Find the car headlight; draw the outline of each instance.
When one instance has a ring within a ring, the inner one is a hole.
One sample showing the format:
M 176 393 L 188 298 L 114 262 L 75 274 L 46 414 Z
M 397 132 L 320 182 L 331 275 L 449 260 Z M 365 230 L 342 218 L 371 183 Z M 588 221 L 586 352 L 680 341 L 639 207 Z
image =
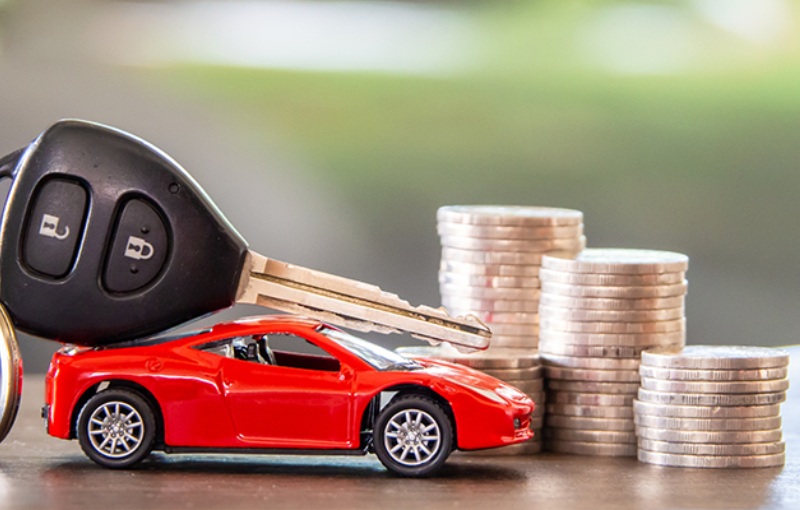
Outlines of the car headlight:
M 462 386 L 470 390 L 483 396 L 488 399 L 493 401 L 499 404 L 506 405 L 508 402 L 500 396 L 497 392 L 485 389 L 480 387 L 469 385 L 470 384 L 458 383 Z
M 507 399 L 511 401 L 518 401 L 525 398 L 527 396 L 516 388 L 509 386 L 500 386 L 494 391 L 498 394 Z

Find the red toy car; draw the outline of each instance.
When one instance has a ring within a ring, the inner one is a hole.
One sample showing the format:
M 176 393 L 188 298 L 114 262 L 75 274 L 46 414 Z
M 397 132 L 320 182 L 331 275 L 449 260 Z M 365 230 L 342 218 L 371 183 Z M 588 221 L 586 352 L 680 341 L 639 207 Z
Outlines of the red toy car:
M 78 439 L 86 455 L 104 467 L 125 468 L 142 461 L 154 448 L 166 452 L 348 454 L 375 453 L 388 470 L 404 476 L 426 476 L 440 468 L 454 449 L 475 450 L 519 443 L 533 436 L 528 424 L 535 404 L 517 389 L 487 375 L 459 365 L 430 360 L 413 361 L 317 321 L 289 316 L 267 316 L 217 325 L 212 329 L 184 335 L 95 348 L 64 347 L 53 356 L 46 380 L 46 403 L 43 410 L 49 435 L 66 439 Z

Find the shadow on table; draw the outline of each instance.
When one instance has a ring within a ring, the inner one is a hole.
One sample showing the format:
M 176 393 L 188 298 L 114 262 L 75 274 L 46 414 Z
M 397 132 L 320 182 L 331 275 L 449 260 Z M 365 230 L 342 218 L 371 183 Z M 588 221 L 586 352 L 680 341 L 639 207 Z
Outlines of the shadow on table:
M 167 477 L 174 475 L 264 475 L 302 477 L 325 477 L 341 479 L 362 479 L 366 478 L 400 480 L 405 478 L 392 475 L 373 457 L 349 457 L 263 456 L 259 457 L 208 455 L 188 455 L 172 456 L 154 453 L 135 469 L 124 471 L 111 470 L 99 467 L 89 461 L 70 461 L 52 466 L 45 472 L 49 481 L 89 476 L 96 478 L 105 474 L 113 476 L 123 473 L 129 473 L 136 476 L 163 475 Z M 497 465 L 493 460 L 487 458 L 468 462 L 449 461 L 441 471 L 426 480 L 441 480 L 456 479 L 468 481 L 515 480 L 527 480 L 525 472 L 510 466 Z
M 402 500 L 418 508 L 425 506 L 441 507 L 458 500 L 469 501 L 474 490 L 503 484 L 511 494 L 518 488 L 522 494 L 528 480 L 523 470 L 498 465 L 488 460 L 484 462 L 453 462 L 446 465 L 439 476 L 425 479 L 411 479 L 392 476 L 373 458 L 290 457 L 278 456 L 271 457 L 175 456 L 154 455 L 138 469 L 122 471 L 104 469 L 88 461 L 70 461 L 52 465 L 45 470 L 35 500 L 37 506 L 51 508 L 81 508 L 116 507 L 124 500 L 124 507 L 155 508 L 257 508 L 269 503 L 271 507 L 322 508 L 347 508 L 385 506 L 396 506 Z
M 59 463 L 52 463 L 44 469 L 36 493 L 28 496 L 35 507 L 62 508 L 110 506 L 132 508 L 254 508 L 267 503 L 274 507 L 321 508 L 327 509 L 381 506 L 383 510 L 410 506 L 414 509 L 452 507 L 489 509 L 500 502 L 504 509 L 529 508 L 534 501 L 543 508 L 646 509 L 690 508 L 703 509 L 798 508 L 787 504 L 795 492 L 791 487 L 797 479 L 792 465 L 783 469 L 717 470 L 666 468 L 638 463 L 633 459 L 607 459 L 547 454 L 528 458 L 452 459 L 438 476 L 425 479 L 398 478 L 387 472 L 374 457 L 206 456 L 171 456 L 155 454 L 135 470 L 110 470 L 99 467 L 87 460 L 75 458 Z

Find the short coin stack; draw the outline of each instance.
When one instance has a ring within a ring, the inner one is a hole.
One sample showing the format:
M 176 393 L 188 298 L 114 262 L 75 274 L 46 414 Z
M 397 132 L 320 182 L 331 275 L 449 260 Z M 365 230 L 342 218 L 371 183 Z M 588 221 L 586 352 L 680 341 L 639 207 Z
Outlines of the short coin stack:
M 637 450 L 632 403 L 639 387 L 640 351 L 655 346 L 683 346 L 685 342 L 684 300 L 687 288 L 685 275 L 689 260 L 685 255 L 661 251 L 614 249 L 587 249 L 575 257 L 544 256 L 541 267 L 540 352 L 548 389 L 545 435 L 547 449 L 559 452 L 591 455 L 634 456 Z
M 475 314 L 493 330 L 492 348 L 525 348 L 536 349 L 538 345 L 539 319 L 538 313 L 540 286 L 538 271 L 543 254 L 556 251 L 574 255 L 584 248 L 582 213 L 575 210 L 541 207 L 507 206 L 446 206 L 439 209 L 437 215 L 442 254 L 439 276 L 442 303 L 453 315 Z
M 403 347 L 396 349 L 399 353 L 411 357 L 425 357 L 443 360 L 468 366 L 497 378 L 519 389 L 537 404 L 532 417 L 531 428 L 534 432 L 533 440 L 524 443 L 488 450 L 484 453 L 489 455 L 508 454 L 525 454 L 538 453 L 542 447 L 541 439 L 544 411 L 544 398 L 543 375 L 538 354 L 528 349 L 497 349 L 469 354 L 463 354 L 450 346 L 444 344 L 434 347 Z
M 785 445 L 782 439 L 780 404 L 786 396 L 789 355 L 785 350 L 759 347 L 709 346 L 688 346 L 682 349 L 654 349 L 643 352 L 640 370 L 642 386 L 634 403 L 639 461 L 668 466 L 717 468 L 746 468 L 782 466 L 785 461 Z

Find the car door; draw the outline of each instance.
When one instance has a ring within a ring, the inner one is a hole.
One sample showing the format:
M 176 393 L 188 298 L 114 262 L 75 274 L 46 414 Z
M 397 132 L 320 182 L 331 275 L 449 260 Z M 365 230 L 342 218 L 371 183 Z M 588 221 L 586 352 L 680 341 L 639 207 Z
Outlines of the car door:
M 224 359 L 222 363 L 222 380 L 225 390 L 225 397 L 240 439 L 247 446 L 268 448 L 323 449 L 346 449 L 358 447 L 358 431 L 352 426 L 353 398 L 353 371 L 327 353 L 317 355 L 323 363 L 308 363 L 315 355 L 302 355 L 292 359 L 283 351 L 276 351 L 279 365 L 266 364 L 264 360 Z M 281 336 L 300 344 L 305 339 L 292 335 Z

